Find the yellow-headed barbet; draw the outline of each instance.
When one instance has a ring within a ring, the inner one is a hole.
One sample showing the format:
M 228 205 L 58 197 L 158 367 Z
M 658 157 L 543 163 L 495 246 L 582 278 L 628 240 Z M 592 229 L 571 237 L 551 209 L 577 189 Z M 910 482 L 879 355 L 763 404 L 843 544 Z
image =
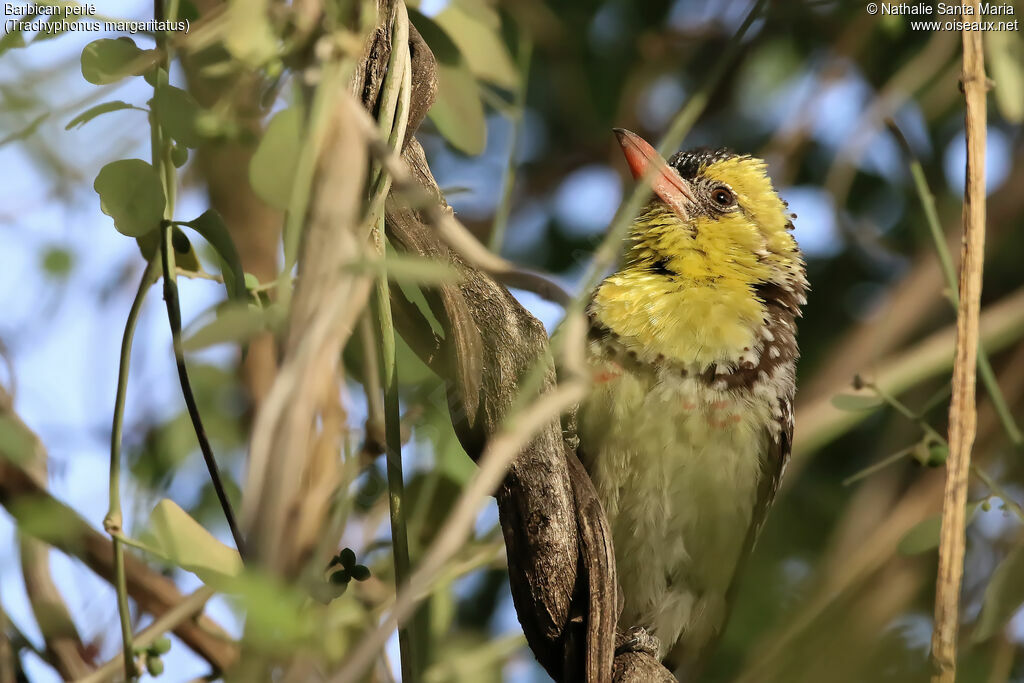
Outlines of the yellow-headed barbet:
M 646 645 L 687 681 L 695 677 L 725 625 L 738 574 L 758 535 L 791 453 L 797 348 L 795 324 L 809 288 L 787 205 L 777 194 L 761 159 L 720 150 L 680 151 L 666 161 L 638 135 L 621 129 L 616 132 L 634 179 L 652 172 L 653 197 L 633 223 L 622 267 L 599 284 L 587 308 L 589 323 L 588 357 L 595 385 L 576 413 L 580 456 L 595 485 L 612 530 L 622 603 L 621 627 L 636 627 L 625 645 Z

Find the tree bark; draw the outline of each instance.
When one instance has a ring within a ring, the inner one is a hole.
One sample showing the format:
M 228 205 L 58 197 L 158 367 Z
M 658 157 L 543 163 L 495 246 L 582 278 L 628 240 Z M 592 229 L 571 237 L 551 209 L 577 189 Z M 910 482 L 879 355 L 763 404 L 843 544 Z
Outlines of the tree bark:
M 528 444 L 512 465 L 496 496 L 507 551 L 511 588 L 516 610 L 532 651 L 551 676 L 558 681 L 643 681 L 675 679 L 654 657 L 640 653 L 624 653 L 615 659 L 615 632 L 617 617 L 617 586 L 610 532 L 593 485 L 576 457 L 573 436 L 564 434 L 557 418 Z M 507 289 L 454 252 L 442 241 L 424 212 L 407 207 L 398 196 L 388 200 L 386 215 L 388 236 L 398 249 L 452 265 L 462 276 L 458 283 L 441 285 L 424 293 L 432 312 L 446 331 L 443 339 L 435 335 L 419 311 L 393 291 L 396 323 L 402 335 L 424 361 L 447 380 L 448 402 L 456 432 L 469 457 L 478 458 L 487 440 L 498 431 L 521 390 L 523 378 L 539 363 L 543 371 L 539 392 L 554 386 L 555 374 L 544 326 L 515 300 Z M 434 56 L 414 28 L 410 30 L 413 92 L 407 138 L 402 155 L 416 181 L 446 210 L 450 211 L 429 169 L 421 145 L 412 137 L 432 104 L 437 89 Z M 368 110 L 374 112 L 390 49 L 390 27 L 385 19 L 368 46 L 354 86 Z M 389 1 L 379 0 L 379 17 L 391 17 Z

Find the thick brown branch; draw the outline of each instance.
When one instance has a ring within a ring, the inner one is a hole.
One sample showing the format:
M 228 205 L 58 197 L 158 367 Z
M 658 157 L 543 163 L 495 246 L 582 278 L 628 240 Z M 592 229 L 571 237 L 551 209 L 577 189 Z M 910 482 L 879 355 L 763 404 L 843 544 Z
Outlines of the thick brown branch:
M 45 539 L 59 550 L 82 561 L 88 568 L 110 583 L 115 579 L 110 539 L 92 527 L 71 508 L 52 497 L 35 477 L 15 463 L 14 454 L 5 452 L 0 444 L 0 502 L 20 525 L 31 524 L 33 515 L 44 509 L 54 519 L 60 520 L 60 531 L 55 537 Z M 129 594 L 142 611 L 155 615 L 161 615 L 182 601 L 183 596 L 171 580 L 152 570 L 136 557 L 127 554 L 125 564 Z M 209 618 L 202 616 L 177 626 L 174 632 L 189 647 L 205 659 L 217 670 L 225 670 L 237 659 L 237 649 L 225 632 Z M 0 417 L 15 421 L 24 426 L 10 408 L 9 396 L 0 389 Z
M 370 280 L 344 267 L 360 258 L 365 246 L 356 238 L 364 181 L 365 149 L 344 107 L 324 107 L 328 114 L 322 124 L 323 140 L 311 189 L 308 223 L 303 232 L 298 280 L 290 308 L 282 366 L 256 417 L 244 497 L 243 520 L 254 545 L 254 557 L 273 573 L 295 577 L 323 543 L 331 501 L 341 477 L 336 449 L 342 422 L 336 419 L 341 352 L 357 321 L 370 291 Z M 319 86 L 326 101 L 336 104 L 344 86 L 337 69 L 327 69 Z
M 510 469 L 496 496 L 507 549 L 511 587 L 519 618 L 534 654 L 556 680 L 611 681 L 616 613 L 616 583 L 610 534 L 592 484 L 555 421 L 528 444 Z M 411 209 L 394 196 L 387 204 L 387 230 L 394 245 L 405 251 L 451 264 L 461 273 L 461 281 L 425 292 L 430 309 L 445 329 L 444 339 L 434 334 L 415 308 L 400 299 L 395 302 L 396 324 L 417 353 L 448 380 L 449 404 L 457 434 L 470 457 L 478 458 L 487 440 L 496 433 L 513 406 L 527 373 L 540 371 L 539 391 L 550 389 L 556 381 L 544 327 L 512 297 L 502 285 L 461 258 L 442 241 L 426 212 Z M 413 62 L 413 98 L 409 137 L 433 102 L 436 80 L 433 56 L 414 29 L 410 39 Z M 387 28 L 379 29 L 358 71 L 356 90 L 369 110 L 374 110 L 388 54 Z M 616 660 L 616 681 L 673 680 L 668 672 L 651 656 L 633 653 Z M 402 155 L 415 180 L 449 212 L 417 141 L 410 137 Z M 384 6 L 379 15 L 389 16 Z
M 271 281 L 277 274 L 282 218 L 281 213 L 263 202 L 244 179 L 256 147 L 252 142 L 231 140 L 201 145 L 196 154 L 197 168 L 208 190 L 211 206 L 222 215 L 238 251 L 244 271 L 253 274 L 262 282 Z M 201 52 L 197 54 L 183 54 L 182 59 L 190 90 L 202 106 L 209 108 L 229 100 L 240 126 L 254 139 L 262 135 L 261 123 L 264 112 L 260 105 L 261 89 L 266 85 L 256 73 L 244 69 L 226 76 L 210 76 L 203 70 L 210 58 L 208 53 Z M 253 413 L 269 390 L 276 373 L 276 349 L 273 337 L 269 332 L 250 340 L 240 368 Z M 226 4 L 223 0 L 202 0 L 196 3 L 202 16 L 208 16 Z

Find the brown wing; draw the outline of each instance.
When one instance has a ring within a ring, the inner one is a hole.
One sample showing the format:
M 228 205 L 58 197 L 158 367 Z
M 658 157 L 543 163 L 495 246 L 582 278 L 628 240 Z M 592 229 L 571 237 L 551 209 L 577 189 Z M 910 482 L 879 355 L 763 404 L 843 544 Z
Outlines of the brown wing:
M 744 558 L 752 549 L 767 517 L 768 512 L 773 502 L 791 456 L 794 423 L 792 395 L 779 398 L 780 415 L 777 420 L 778 430 L 777 438 L 769 437 L 769 450 L 765 458 L 763 476 L 759 484 L 758 497 L 753 510 L 751 529 L 744 548 Z

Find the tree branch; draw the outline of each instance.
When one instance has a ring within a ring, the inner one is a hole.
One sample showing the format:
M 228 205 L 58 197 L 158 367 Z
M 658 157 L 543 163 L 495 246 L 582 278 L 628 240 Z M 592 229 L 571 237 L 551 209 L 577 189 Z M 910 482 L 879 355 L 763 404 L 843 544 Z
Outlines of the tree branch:
M 69 680 L 76 679 L 88 673 L 93 666 L 85 657 L 83 643 L 66 605 L 50 573 L 49 553 L 50 547 L 44 542 L 19 531 L 19 551 L 25 587 L 33 613 L 44 639 L 45 647 L 51 662 L 61 676 Z M 35 477 L 45 481 L 46 473 L 46 453 L 37 441 L 36 456 L 27 466 Z
M 933 683 L 954 683 L 956 675 L 956 648 L 959 623 L 959 604 L 965 548 L 965 509 L 972 448 L 976 432 L 976 378 L 985 230 L 985 164 L 987 79 L 985 73 L 981 31 L 963 30 L 963 70 L 962 83 L 966 101 L 966 133 L 967 161 L 963 216 L 963 234 L 956 350 L 953 375 L 948 438 L 951 453 L 947 461 L 935 606 L 935 625 L 932 638 L 932 658 L 937 672 L 932 676 Z M 979 1 L 972 3 L 975 15 L 979 14 Z
M 512 463 L 495 495 L 508 553 L 510 581 L 517 613 L 533 653 L 556 680 L 611 681 L 616 613 L 616 581 L 607 524 L 590 481 L 556 420 L 551 420 L 532 437 Z M 501 285 L 444 244 L 436 224 L 438 209 L 412 209 L 393 196 L 386 209 L 388 235 L 398 249 L 451 265 L 461 274 L 460 282 L 425 291 L 426 300 L 446 331 L 443 340 L 435 335 L 417 310 L 399 297 L 395 299 L 396 321 L 402 334 L 420 357 L 448 380 L 449 405 L 457 435 L 469 455 L 478 460 L 490 439 L 498 434 L 520 391 L 525 376 L 539 365 L 541 395 L 556 387 L 545 329 Z M 409 34 L 413 68 L 413 93 L 407 137 L 412 135 L 433 101 L 437 81 L 433 56 L 415 29 Z M 361 76 L 354 88 L 368 110 L 374 112 L 390 44 L 386 26 L 380 26 L 357 73 Z M 441 215 L 450 213 L 416 139 L 410 139 L 401 155 L 415 182 L 439 204 Z M 652 672 L 670 676 L 653 657 L 633 653 L 615 665 L 615 680 L 652 680 Z M 384 0 L 378 15 L 388 16 Z
M 0 502 L 21 526 L 31 522 L 33 515 L 42 508 L 60 522 L 59 533 L 52 538 L 43 539 L 62 552 L 81 561 L 104 580 L 113 583 L 115 576 L 111 540 L 93 528 L 71 508 L 57 500 L 45 490 L 45 485 L 17 462 L 15 453 L 6 452 L 6 444 L 0 443 Z M 152 570 L 134 555 L 126 554 L 125 563 L 128 592 L 142 611 L 155 615 L 162 615 L 183 601 L 184 597 L 171 580 Z M 200 616 L 194 620 L 183 622 L 173 632 L 187 645 L 219 671 L 225 670 L 237 659 L 237 649 L 227 633 L 208 617 Z M 0 388 L 0 417 L 14 421 L 27 432 L 31 433 L 14 411 L 9 395 Z

